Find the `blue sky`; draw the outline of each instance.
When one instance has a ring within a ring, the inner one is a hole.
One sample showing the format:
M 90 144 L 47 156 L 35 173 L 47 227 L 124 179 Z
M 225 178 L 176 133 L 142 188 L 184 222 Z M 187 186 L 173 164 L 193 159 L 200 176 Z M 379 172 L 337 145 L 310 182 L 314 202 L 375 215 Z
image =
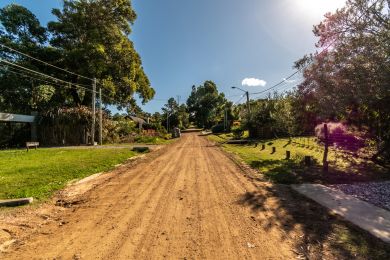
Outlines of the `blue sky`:
M 240 91 L 231 89 L 231 86 L 237 86 L 253 92 L 260 91 L 278 82 L 293 72 L 292 66 L 294 61 L 315 50 L 314 45 L 316 41 L 311 28 L 323 19 L 323 15 L 327 12 L 343 6 L 345 0 L 191 0 L 133 0 L 133 5 L 138 15 L 130 38 L 134 41 L 136 49 L 142 57 L 144 68 L 156 92 L 155 99 L 142 108 L 149 112 L 159 111 L 167 98 L 181 95 L 181 103 L 185 101 L 193 85 L 198 85 L 207 80 L 213 80 L 221 90 L 233 101 L 240 99 Z M 55 18 L 51 15 L 51 8 L 61 7 L 62 0 L 0 0 L 0 7 L 10 3 L 17 3 L 27 7 L 37 16 L 44 25 L 50 20 Z M 297 81 L 282 86 L 281 90 L 292 88 Z M 246 81 L 252 86 L 242 86 L 242 81 L 246 78 L 254 78 Z

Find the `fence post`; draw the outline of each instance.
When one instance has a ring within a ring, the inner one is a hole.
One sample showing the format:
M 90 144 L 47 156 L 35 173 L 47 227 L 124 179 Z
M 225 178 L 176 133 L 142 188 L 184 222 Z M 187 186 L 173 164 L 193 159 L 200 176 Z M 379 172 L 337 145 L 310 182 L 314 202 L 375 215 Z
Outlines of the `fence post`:
M 272 147 L 272 154 L 276 152 L 276 147 Z
M 310 156 L 306 156 L 305 155 L 304 160 L 306 166 L 311 166 L 312 164 L 312 157 Z
M 328 172 L 328 145 L 329 147 L 328 129 L 327 124 L 324 124 L 324 147 L 323 164 L 323 170 L 324 172 Z
M 289 160 L 291 156 L 291 152 L 290 151 L 286 151 L 286 160 Z

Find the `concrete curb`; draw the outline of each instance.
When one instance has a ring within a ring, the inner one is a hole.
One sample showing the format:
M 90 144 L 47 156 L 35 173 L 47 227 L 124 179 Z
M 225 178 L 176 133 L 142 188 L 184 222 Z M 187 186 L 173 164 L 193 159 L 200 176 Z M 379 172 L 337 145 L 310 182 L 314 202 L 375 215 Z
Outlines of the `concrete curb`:
M 378 238 L 390 244 L 390 211 L 378 207 L 356 198 L 350 195 L 345 194 L 338 190 L 330 188 L 320 184 L 302 184 L 300 185 L 290 185 L 293 189 L 302 194 L 322 205 L 326 207 L 331 211 L 343 217 L 354 224 L 367 231 Z
M 31 197 L 27 198 L 14 199 L 6 200 L 0 200 L 0 207 L 12 207 L 24 205 L 29 204 L 33 202 L 33 198 Z

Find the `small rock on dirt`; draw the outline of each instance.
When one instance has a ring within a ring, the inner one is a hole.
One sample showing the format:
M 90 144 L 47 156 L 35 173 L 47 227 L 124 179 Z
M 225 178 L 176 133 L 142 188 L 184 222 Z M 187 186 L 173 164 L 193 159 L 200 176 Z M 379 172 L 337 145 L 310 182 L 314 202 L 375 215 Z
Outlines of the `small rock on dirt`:
M 250 248 L 255 248 L 255 245 L 251 243 L 247 242 L 247 247 Z

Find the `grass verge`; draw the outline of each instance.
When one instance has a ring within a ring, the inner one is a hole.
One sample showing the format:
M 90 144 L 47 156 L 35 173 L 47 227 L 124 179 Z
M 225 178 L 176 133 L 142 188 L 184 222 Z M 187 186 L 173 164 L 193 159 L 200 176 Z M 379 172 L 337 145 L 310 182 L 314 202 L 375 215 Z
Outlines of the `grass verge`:
M 328 184 L 387 180 L 390 180 L 390 174 L 386 169 L 368 161 L 364 161 L 351 157 L 344 157 L 341 153 L 334 150 L 330 150 L 328 160 L 330 165 L 328 174 L 323 172 L 322 167 L 323 147 L 316 142 L 314 137 L 296 138 L 282 138 L 262 141 L 258 141 L 247 144 L 227 144 L 226 141 L 232 138 L 229 134 L 224 134 L 220 135 L 209 135 L 208 138 L 213 141 L 221 144 L 226 151 L 233 153 L 237 155 L 253 168 L 257 169 L 269 180 L 276 183 L 288 184 L 308 182 L 321 183 Z M 312 165 L 307 167 L 304 163 L 304 156 L 312 156 Z M 291 155 L 290 159 L 286 161 L 286 151 L 290 151 Z M 272 147 L 275 147 L 276 152 L 272 152 Z M 264 150 L 261 145 L 265 145 Z
M 66 149 L 58 148 L 43 149 L 31 150 L 27 152 L 24 150 L 14 150 L 0 151 L 0 199 L 27 197 L 33 197 L 40 200 L 50 197 L 54 192 L 64 187 L 70 180 L 80 179 L 93 174 L 111 169 L 116 165 L 137 154 L 127 149 Z

